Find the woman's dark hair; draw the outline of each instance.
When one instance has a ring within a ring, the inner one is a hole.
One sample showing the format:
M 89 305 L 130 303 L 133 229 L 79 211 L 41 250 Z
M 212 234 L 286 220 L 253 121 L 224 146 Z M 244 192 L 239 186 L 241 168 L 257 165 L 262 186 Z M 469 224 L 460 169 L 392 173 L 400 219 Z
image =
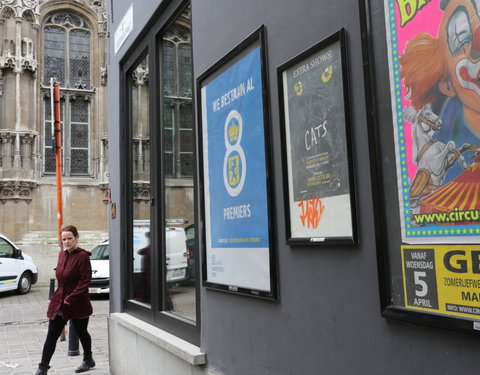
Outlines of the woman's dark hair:
M 75 236 L 73 237 L 78 237 L 78 231 L 76 227 L 72 225 L 68 225 L 64 227 L 63 227 L 61 231 L 64 232 L 70 232 Z

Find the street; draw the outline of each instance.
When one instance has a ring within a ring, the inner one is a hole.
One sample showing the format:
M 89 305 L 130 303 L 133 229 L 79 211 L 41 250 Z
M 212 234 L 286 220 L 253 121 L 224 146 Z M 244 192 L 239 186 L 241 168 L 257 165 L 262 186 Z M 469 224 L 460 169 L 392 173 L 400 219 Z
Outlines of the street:
M 40 361 L 43 344 L 47 333 L 48 323 L 46 312 L 48 305 L 48 287 L 33 287 L 28 295 L 17 295 L 12 292 L 0 293 L 0 375 L 9 374 L 16 374 L 29 375 L 34 374 Z M 92 349 L 94 358 L 97 366 L 83 374 L 109 375 L 108 339 L 107 320 L 109 305 L 109 299 L 104 296 L 92 296 L 92 303 L 94 312 L 89 321 L 89 331 L 92 337 Z M 68 334 L 67 341 L 59 341 L 54 355 L 50 364 L 51 368 L 48 373 L 57 374 L 72 374 L 82 361 L 82 353 L 81 344 L 79 344 L 80 356 L 68 356 Z

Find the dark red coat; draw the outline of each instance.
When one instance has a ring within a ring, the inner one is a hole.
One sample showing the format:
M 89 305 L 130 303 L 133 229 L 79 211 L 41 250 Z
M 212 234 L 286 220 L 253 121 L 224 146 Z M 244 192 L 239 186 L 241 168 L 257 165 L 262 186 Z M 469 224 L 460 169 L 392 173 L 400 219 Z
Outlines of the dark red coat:
M 91 270 L 90 257 L 91 253 L 81 248 L 76 248 L 71 254 L 65 250 L 60 253 L 56 270 L 56 276 L 58 283 L 57 289 L 51 298 L 47 314 L 48 318 L 52 320 L 57 316 L 61 309 L 63 313 L 64 320 L 74 319 L 86 317 L 91 315 L 93 311 L 88 291 L 88 287 L 91 279 Z M 70 305 L 65 304 L 66 300 Z

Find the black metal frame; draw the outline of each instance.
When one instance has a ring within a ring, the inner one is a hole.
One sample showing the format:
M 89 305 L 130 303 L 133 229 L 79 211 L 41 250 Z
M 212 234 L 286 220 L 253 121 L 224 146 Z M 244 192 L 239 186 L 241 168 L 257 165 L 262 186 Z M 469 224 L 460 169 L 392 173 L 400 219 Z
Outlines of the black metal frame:
M 121 170 L 121 202 L 124 209 L 121 218 L 122 235 L 121 242 L 122 273 L 125 277 L 122 286 L 122 302 L 123 310 L 143 320 L 196 345 L 200 344 L 200 284 L 198 278 L 195 285 L 196 307 L 197 320 L 194 322 L 166 311 L 166 285 L 161 276 L 166 274 L 165 255 L 165 250 L 152 252 L 151 272 L 152 278 L 151 299 L 151 306 L 136 302 L 131 299 L 132 269 L 133 260 L 131 239 L 133 234 L 133 213 L 131 207 L 132 190 L 131 192 L 132 171 L 130 164 L 132 157 L 131 136 L 130 91 L 128 85 L 128 75 L 148 53 L 149 68 L 149 117 L 151 142 L 159 147 L 151 147 L 151 161 L 158 160 L 161 168 L 151 168 L 150 190 L 151 194 L 151 223 L 165 223 L 163 210 L 164 196 L 164 183 L 160 171 L 163 164 L 163 156 L 161 150 L 162 135 L 158 125 L 161 121 L 161 109 L 158 105 L 161 99 L 159 70 L 160 62 L 161 35 L 176 19 L 189 4 L 189 0 L 171 0 L 163 3 L 157 10 L 124 57 L 120 63 L 120 107 L 121 149 L 126 151 L 120 155 L 122 165 L 126 167 Z M 164 236 L 160 231 L 151 231 L 151 245 L 153 249 L 165 249 Z M 195 185 L 195 195 L 198 200 L 198 191 Z M 196 274 L 199 275 L 198 261 Z M 194 217 L 198 217 L 197 211 Z
M 268 292 L 255 290 L 232 285 L 207 282 L 205 207 L 205 196 L 203 155 L 197 155 L 200 169 L 200 197 L 202 226 L 201 230 L 202 242 L 202 280 L 207 289 L 248 296 L 261 298 L 273 301 L 278 301 L 278 281 L 276 251 L 274 231 L 274 201 L 272 185 L 273 177 L 271 173 L 272 160 L 271 136 L 271 131 L 269 110 L 268 81 L 267 69 L 266 32 L 263 25 L 224 56 L 197 78 L 197 111 L 198 133 L 198 150 L 203 150 L 202 127 L 201 89 L 206 84 L 241 59 L 250 48 L 256 46 L 260 47 L 262 86 L 264 129 L 265 144 L 266 174 L 267 199 L 269 231 L 269 248 L 270 288 Z
M 282 142 L 282 149 L 283 175 L 285 211 L 286 229 L 286 239 L 288 244 L 293 245 L 303 245 L 318 246 L 332 244 L 358 244 L 358 233 L 356 208 L 355 175 L 353 165 L 353 157 L 351 127 L 349 90 L 348 61 L 346 43 L 346 30 L 342 28 L 325 39 L 302 52 L 287 62 L 277 68 L 278 93 L 279 99 Z M 320 234 L 314 237 L 293 237 L 291 227 L 290 197 L 289 192 L 288 159 L 286 150 L 290 148 L 290 144 L 287 144 L 285 109 L 285 101 L 289 98 L 284 98 L 284 94 L 283 73 L 288 69 L 309 58 L 314 54 L 326 48 L 336 42 L 340 42 L 341 64 L 342 72 L 345 124 L 346 146 L 349 181 L 349 190 L 351 217 L 351 222 L 352 236 L 346 236 L 324 237 Z
M 362 30 L 362 45 L 364 66 L 365 93 L 370 144 L 370 161 L 372 169 L 372 195 L 374 199 L 374 223 L 376 230 L 377 263 L 382 316 L 386 318 L 462 332 L 479 335 L 479 328 L 474 328 L 475 324 L 471 319 L 444 315 L 414 310 L 392 305 L 392 301 L 390 258 L 393 251 L 399 251 L 402 244 L 400 232 L 400 216 L 397 189 L 392 194 L 386 187 L 386 182 L 393 178 L 396 185 L 396 176 L 388 169 L 392 159 L 395 163 L 395 155 L 392 149 L 382 145 L 382 141 L 392 144 L 394 137 L 393 132 L 390 93 L 389 85 L 383 82 L 389 82 L 385 30 L 383 7 L 383 0 L 360 0 L 360 19 Z M 397 210 L 388 210 L 388 205 L 396 206 Z

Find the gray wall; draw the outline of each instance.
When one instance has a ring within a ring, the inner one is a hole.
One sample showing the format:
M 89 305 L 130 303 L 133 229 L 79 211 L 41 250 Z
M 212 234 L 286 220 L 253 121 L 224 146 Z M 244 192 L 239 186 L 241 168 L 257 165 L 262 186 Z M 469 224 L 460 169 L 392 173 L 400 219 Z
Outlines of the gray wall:
M 280 302 L 276 303 L 201 289 L 201 348 L 207 354 L 208 366 L 232 375 L 255 374 L 448 374 L 452 373 L 477 374 L 472 360 L 480 348 L 478 337 L 445 330 L 384 319 L 380 313 L 380 306 L 370 166 L 360 33 L 359 6 L 357 1 L 298 0 L 294 2 L 287 0 L 193 0 L 193 49 L 195 78 L 200 75 L 262 24 L 266 26 L 272 134 L 274 186 L 276 212 L 275 221 L 278 261 Z M 327 246 L 312 248 L 286 246 L 278 98 L 277 92 L 276 67 L 342 27 L 346 28 L 350 67 L 351 113 L 353 132 L 355 179 L 358 198 L 358 217 L 360 244 L 356 246 Z M 110 108 L 109 113 L 110 155 L 110 180 L 113 202 L 119 202 L 119 160 L 114 156 L 120 154 L 118 129 L 119 111 L 118 107 L 119 77 L 118 62 L 160 1 L 134 0 L 134 31 L 118 55 L 111 53 L 109 71 Z M 120 260 L 112 258 L 112 311 L 120 311 Z M 115 0 L 114 17 L 110 42 L 113 46 L 113 32 L 130 3 L 124 0 Z M 117 219 L 110 222 L 112 246 L 119 246 L 121 208 L 117 207 Z M 383 95 L 389 95 L 385 85 L 379 84 Z M 376 10 L 383 6 L 380 1 L 373 1 Z

